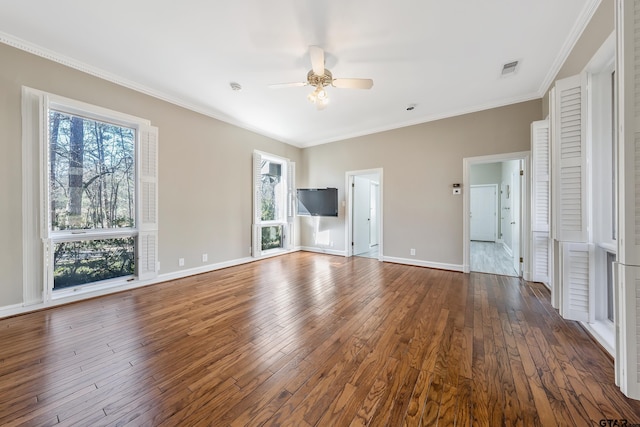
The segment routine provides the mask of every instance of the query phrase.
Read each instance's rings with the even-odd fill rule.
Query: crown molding
[[[7,45],[34,55],[93,76],[118,85],[189,110],[215,119],[244,129],[293,146],[300,148],[301,146],[295,142],[284,140],[276,135],[271,134],[263,130],[232,118],[212,109],[203,108],[202,106],[187,102],[179,98],[140,84],[104,70],[74,59],[0,31],[0,42]]]
[[[559,53],[556,57],[545,78],[541,84],[538,90],[539,97],[543,97],[550,88],[565,62],[578,41],[603,0],[590,0],[585,6],[569,34]]]
[[[422,124],[439,120],[456,117],[464,115],[507,106],[538,99],[542,98],[536,93],[531,93],[525,95],[502,99],[493,102],[450,111],[445,113],[426,116],[409,121],[373,128],[361,132],[357,132],[343,135],[337,138],[332,138],[317,140],[310,142],[297,144],[299,147],[304,148],[360,137]]]

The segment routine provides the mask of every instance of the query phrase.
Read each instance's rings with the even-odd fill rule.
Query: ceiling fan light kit
[[[273,88],[292,87],[311,85],[316,89],[308,95],[306,99],[315,104],[320,111],[328,104],[329,100],[328,94],[324,88],[330,85],[337,88],[360,89],[370,89],[373,85],[373,80],[369,79],[353,78],[346,78],[334,79],[331,72],[324,67],[324,50],[317,46],[309,46],[309,52],[312,68],[308,73],[306,82],[289,83],[269,85]]]

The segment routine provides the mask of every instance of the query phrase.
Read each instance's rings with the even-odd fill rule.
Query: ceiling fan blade
[[[345,78],[338,78],[333,80],[332,85],[335,87],[341,88],[362,89],[370,89],[373,85],[373,79]]]
[[[317,46],[310,46],[309,51],[313,72],[318,76],[323,76],[325,72],[325,64],[324,51],[321,47]]]
[[[306,82],[294,82],[292,83],[287,83],[271,84],[267,87],[276,89],[280,88],[295,87],[300,87],[308,85],[308,83]]]

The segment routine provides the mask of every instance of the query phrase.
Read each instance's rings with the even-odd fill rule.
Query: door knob
[[[515,221],[510,223],[513,225],[517,224],[516,223]]]

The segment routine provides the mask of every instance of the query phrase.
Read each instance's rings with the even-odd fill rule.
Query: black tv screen
[[[297,189],[297,211],[298,215],[319,216],[329,216],[338,217],[338,192],[337,188],[326,188],[324,189]]]

